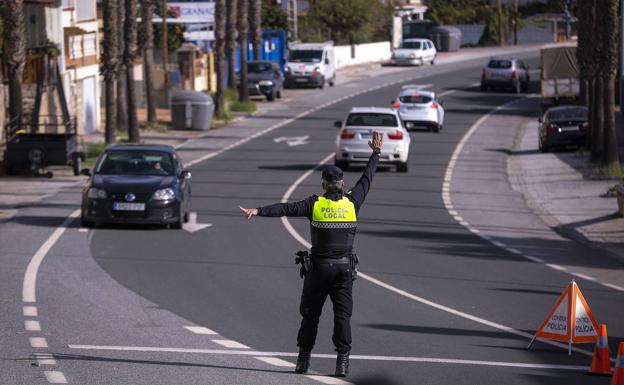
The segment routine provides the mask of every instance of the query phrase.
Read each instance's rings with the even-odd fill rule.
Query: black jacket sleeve
[[[364,171],[362,175],[354,187],[353,187],[348,194],[350,198],[356,207],[356,210],[360,211],[359,210],[363,203],[372,183],[373,178],[377,168],[379,161],[379,155],[373,153],[370,158]]]
[[[284,203],[279,203],[257,208],[259,216],[270,217],[280,217],[284,216],[293,217],[306,217],[310,218],[312,214],[313,203],[316,197],[313,196],[300,201]]]

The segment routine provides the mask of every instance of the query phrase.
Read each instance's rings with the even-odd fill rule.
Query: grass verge
[[[596,170],[595,175],[599,177],[620,178],[624,178],[624,167],[620,164],[613,164],[615,165],[601,166]]]

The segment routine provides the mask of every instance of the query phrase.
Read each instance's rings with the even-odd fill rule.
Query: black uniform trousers
[[[352,341],[350,323],[353,305],[352,293],[353,279],[350,263],[330,263],[327,258],[321,263],[315,262],[313,271],[309,272],[305,276],[300,306],[300,312],[303,318],[298,334],[298,347],[309,352],[314,346],[317,334],[319,319],[328,294],[333,304],[334,320],[334,327],[332,339],[337,352],[344,353],[350,351]]]

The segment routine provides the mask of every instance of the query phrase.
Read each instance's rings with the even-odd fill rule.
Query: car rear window
[[[249,63],[248,62],[247,67],[249,73],[262,73],[269,72],[273,69],[270,63]]]
[[[421,42],[419,41],[406,41],[402,43],[401,48],[414,49],[421,49]]]
[[[588,110],[584,108],[567,108],[565,109],[560,109],[554,110],[547,112],[546,119],[550,121],[553,120],[564,120],[568,119],[579,120],[588,120]]]
[[[353,113],[348,116],[346,125],[351,126],[375,126],[390,127],[394,127],[399,126],[395,115],[390,114],[378,113]]]
[[[96,174],[119,175],[141,175],[164,176],[174,176],[174,168],[172,159],[169,153],[156,151],[141,151],[133,150],[121,151],[117,150],[105,152],[96,167]]]
[[[410,95],[406,95],[399,97],[399,101],[402,103],[413,103],[424,104],[428,103],[432,101],[432,98],[426,95],[416,94],[412,94]]]
[[[497,69],[508,69],[512,67],[512,62],[509,60],[490,60],[488,64],[488,68]]]

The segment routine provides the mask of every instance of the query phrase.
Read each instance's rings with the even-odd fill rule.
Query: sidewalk
[[[537,122],[533,119],[527,119],[516,138],[513,154],[523,154],[523,156],[509,156],[508,161],[508,174],[513,187],[523,193],[528,204],[548,225],[565,237],[602,249],[618,259],[624,262],[624,219],[618,215],[616,198],[607,196],[607,191],[617,183],[618,179],[599,179],[594,176],[595,167],[587,162],[587,157],[575,150],[542,154],[537,149]]]
[[[0,176],[0,195],[3,199],[0,209],[0,220],[5,219],[13,215],[17,209],[40,202],[44,197],[54,194],[63,189],[74,189],[85,181],[85,177],[73,176],[70,167],[51,167],[48,169],[54,173],[54,178],[50,179],[25,176],[11,177]],[[382,63],[369,63],[339,69],[335,89],[347,88],[356,90],[360,81],[402,72],[409,73],[415,69],[411,67],[396,67],[382,66]],[[299,101],[321,96],[330,90],[302,89],[286,91],[283,99],[272,103],[258,100],[256,113],[250,114],[239,114],[236,119],[228,123],[225,127],[229,127],[247,119],[271,114],[276,111],[292,105],[296,107]],[[192,147],[192,143],[213,135],[223,128],[206,131],[174,130],[141,130],[141,140],[145,143],[153,143]],[[463,49],[457,52],[445,52],[439,54],[435,67],[446,64],[485,58],[497,54],[523,53],[537,50],[541,45],[528,45],[524,46],[499,48],[495,47]],[[103,142],[103,131],[89,135],[81,136],[85,148],[91,143]],[[169,110],[162,109],[157,111],[159,120],[166,122],[171,120]],[[140,121],[144,120],[146,115],[144,110],[139,110]],[[260,131],[260,127],[253,130]]]

